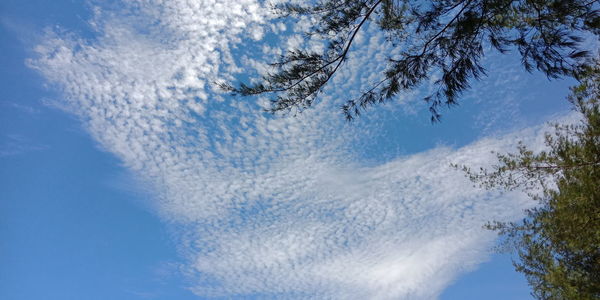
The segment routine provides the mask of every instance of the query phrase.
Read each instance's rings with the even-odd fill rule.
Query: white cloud
[[[263,48],[266,56],[276,50],[241,40],[242,34],[248,33],[255,39],[268,35],[268,26],[257,28],[268,21],[267,9],[254,0],[232,1],[132,0],[122,12],[98,10],[93,23],[99,34],[98,40],[88,41],[67,35],[50,34],[36,49],[39,56],[29,64],[64,91],[69,109],[80,117],[92,136],[107,150],[119,157],[127,167],[140,176],[157,194],[155,206],[166,221],[178,228],[180,244],[193,291],[202,296],[228,296],[255,295],[282,298],[393,299],[402,298],[429,299],[434,297],[456,276],[485,259],[493,234],[480,228],[487,220],[516,218],[529,203],[521,194],[500,195],[475,189],[460,173],[448,167],[451,162],[487,165],[494,159],[489,150],[509,149],[520,136],[525,139],[538,136],[538,129],[518,132],[508,136],[485,139],[459,149],[439,148],[375,165],[363,161],[355,142],[376,129],[378,124],[361,123],[359,127],[345,124],[332,102],[336,97],[357,94],[363,85],[377,79],[361,76],[382,68],[383,37],[375,34],[359,39],[366,45],[335,80],[337,93],[330,89],[317,110],[309,110],[295,118],[272,117],[258,113],[258,105],[246,99],[223,99],[211,89],[211,81],[232,77],[243,54],[250,65]]]

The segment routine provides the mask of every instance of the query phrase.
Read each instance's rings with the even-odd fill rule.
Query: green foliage
[[[499,187],[510,190],[523,187],[540,205],[526,211],[526,216],[521,222],[505,223],[496,222],[487,226],[506,238],[506,245],[515,251],[520,260],[514,262],[517,271],[522,272],[527,278],[537,299],[600,299],[600,68],[589,69],[580,77],[581,84],[571,89],[572,93],[569,99],[583,116],[581,123],[573,125],[555,125],[555,132],[546,136],[547,151],[535,153],[520,144],[517,154],[498,155],[499,163],[492,171],[482,170],[476,173],[465,167],[464,169],[472,180],[487,188]]]
[[[305,4],[280,4],[274,8],[283,16],[309,16],[317,20],[306,35],[323,40],[327,46],[323,52],[297,49],[291,51],[272,64],[276,70],[265,76],[258,84],[233,86],[225,83],[221,87],[236,94],[247,95],[274,93],[278,96],[272,100],[271,112],[301,110],[311,106],[320,92],[346,60],[355,36],[366,23],[375,21],[393,44],[401,51],[399,55],[389,58],[389,63],[380,80],[356,99],[349,99],[342,107],[347,118],[351,119],[360,114],[363,109],[370,105],[383,102],[404,91],[416,88],[436,73],[442,76],[435,82],[436,90],[424,99],[429,103],[433,121],[439,120],[439,106],[456,104],[460,94],[469,88],[470,81],[479,79],[487,73],[480,62],[488,45],[503,53],[515,48],[520,54],[523,66],[529,71],[537,68],[551,78],[570,76],[579,68],[588,53],[579,47],[583,36],[591,34],[597,36],[600,31],[600,19],[598,11],[598,0],[412,0],[322,0]]]

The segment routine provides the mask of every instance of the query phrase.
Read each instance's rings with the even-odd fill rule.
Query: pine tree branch
[[[430,44],[431,43],[435,40],[449,28],[451,24],[455,22],[469,5],[470,4],[472,0],[468,0],[467,2],[453,18],[439,31],[431,38],[425,43],[421,52],[422,53],[417,56],[423,56],[427,50]],[[452,9],[448,10],[450,11],[455,8],[462,3],[464,3],[464,0],[463,0],[454,5]]]
[[[320,86],[324,86],[338,69],[343,62],[346,58],[350,48],[357,34],[366,21],[367,21],[376,8],[383,0],[378,0],[367,12],[359,24],[355,28],[344,49],[343,52],[334,59],[328,62],[322,66],[308,74],[304,76],[294,83],[284,88],[276,89],[268,89],[257,93],[268,92],[282,92],[287,91],[297,86],[303,82],[307,79],[315,75],[336,62],[338,62],[332,71],[328,73],[327,79]]]
[[[374,11],[376,8],[383,0],[378,0],[369,10],[365,15],[361,22],[357,26],[349,40],[349,41],[344,50],[341,56],[341,60],[338,63],[330,73],[327,78],[323,83],[324,86],[338,69],[345,59],[352,43],[357,34],[366,21]]]

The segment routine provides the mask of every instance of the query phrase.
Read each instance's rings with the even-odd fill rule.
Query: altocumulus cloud
[[[64,107],[81,118],[83,124],[104,149],[115,154],[156,193],[155,207],[165,221],[176,226],[190,287],[197,295],[234,297],[252,295],[260,298],[411,299],[432,299],[460,273],[484,260],[493,235],[480,229],[487,220],[516,218],[528,203],[522,194],[502,195],[473,188],[462,175],[449,167],[450,162],[487,165],[494,160],[489,150],[511,149],[518,138],[529,138],[539,146],[539,128],[525,130],[501,137],[484,139],[459,149],[443,147],[377,164],[363,162],[356,142],[375,125],[353,126],[345,124],[331,100],[341,93],[329,89],[318,110],[308,110],[294,118],[269,116],[258,113],[262,102],[228,98],[213,90],[211,82],[230,78],[248,66],[264,70],[259,58],[276,54],[281,50],[252,43],[251,39],[278,36],[292,46],[302,43],[293,35],[283,36],[280,32],[307,25],[301,21],[294,25],[273,23],[263,3],[253,0],[225,1],[131,0],[120,11],[97,9],[92,24],[98,37],[89,41],[70,34],[50,33],[36,49],[38,56],[29,63],[65,94]],[[384,38],[372,30],[357,41],[369,46],[357,49],[348,69],[335,78],[336,89],[345,91],[343,95],[355,93],[362,84],[377,80],[358,76],[350,70],[379,70],[385,47]],[[317,42],[306,47],[320,47]]]

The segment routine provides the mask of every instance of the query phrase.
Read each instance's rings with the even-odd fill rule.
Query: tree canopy
[[[271,64],[275,69],[255,84],[221,84],[222,88],[235,94],[252,95],[267,93],[275,93],[269,112],[274,112],[305,109],[313,104],[322,90],[338,70],[343,67],[357,33],[369,22],[375,22],[386,35],[387,39],[400,50],[400,54],[389,58],[387,69],[380,75],[380,80],[355,99],[347,99],[341,106],[348,120],[358,116],[367,106],[385,101],[404,91],[414,89],[437,73],[440,77],[435,82],[436,90],[426,97],[434,121],[440,119],[439,106],[456,104],[461,93],[468,89],[471,82],[487,74],[481,62],[489,46],[503,53],[516,49],[526,70],[539,70],[551,78],[570,76],[581,66],[588,52],[581,48],[582,39],[587,35],[597,36],[600,31],[600,19],[598,11],[598,0],[434,0],[430,1],[414,0],[319,0],[304,4],[286,3],[277,5],[273,8],[284,17],[297,16],[310,16],[315,21],[306,35],[323,41],[326,46],[324,51],[293,49]]]
[[[510,190],[523,187],[539,205],[526,211],[526,217],[519,222],[505,223],[491,223],[487,227],[505,237],[505,245],[519,256],[514,263],[517,271],[522,272],[526,277],[533,291],[532,295],[539,299],[600,299],[600,68],[588,69],[583,75],[581,84],[573,88],[570,100],[582,117],[581,123],[570,125],[555,125],[555,133],[546,135],[546,145],[548,150],[535,153],[521,144],[516,154],[498,155],[499,165],[492,170],[482,170],[474,172],[464,167],[471,179],[488,188],[499,187]]]

